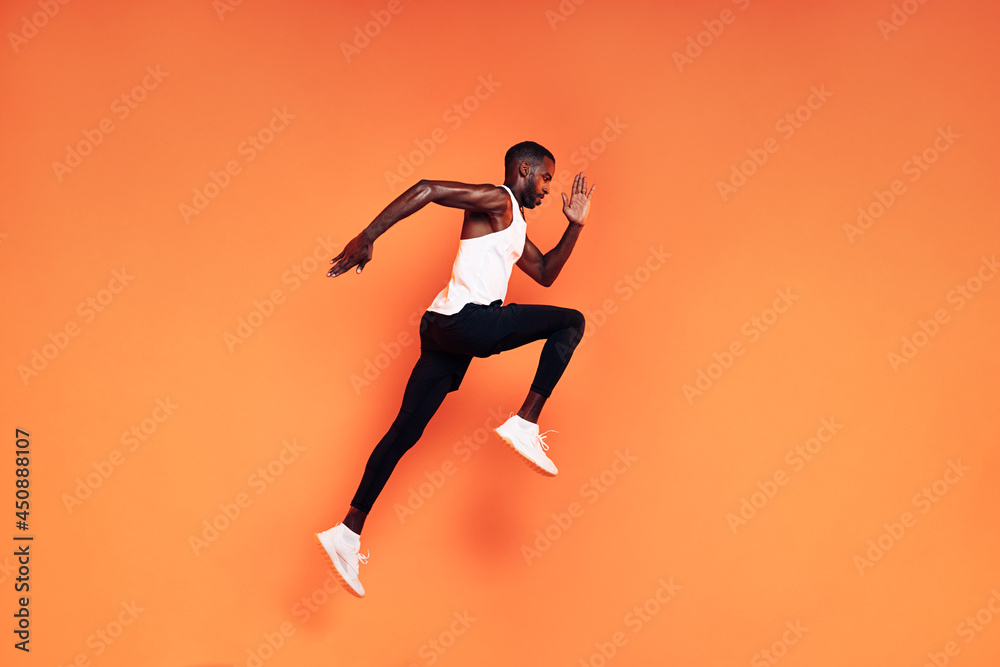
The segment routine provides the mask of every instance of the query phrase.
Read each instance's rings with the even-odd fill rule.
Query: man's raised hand
[[[342,252],[330,261],[334,265],[328,272],[327,277],[335,277],[357,266],[357,273],[361,273],[366,264],[373,258],[373,243],[368,238],[364,230],[357,236],[349,241]]]
[[[563,213],[571,223],[583,225],[589,213],[590,203],[590,198],[596,186],[592,186],[589,192],[587,190],[587,184],[582,172],[579,172],[574,179],[570,197],[568,199],[566,194],[562,193],[563,203]]]

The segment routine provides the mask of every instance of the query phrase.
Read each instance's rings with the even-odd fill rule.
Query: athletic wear
[[[342,522],[328,530],[315,535],[328,560],[333,567],[338,580],[342,587],[356,597],[364,597],[365,591],[358,577],[359,563],[367,563],[368,555],[360,556],[360,536],[349,529]]]
[[[583,315],[575,310],[550,306],[511,304],[503,306],[497,301],[488,306],[468,304],[453,316],[427,311],[420,322],[421,353],[406,385],[399,414],[370,456],[362,479],[351,505],[365,512],[369,511],[402,455],[417,442],[425,427],[448,393],[457,390],[473,357],[485,357],[538,340],[546,339],[531,389],[548,398],[563,373],[583,334],[585,322]]]
[[[512,415],[506,422],[495,429],[495,433],[509,446],[522,457],[525,462],[536,471],[547,476],[555,476],[558,472],[556,466],[544,452],[550,448],[544,440],[545,433],[540,434],[537,425],[523,419],[516,415]]]
[[[461,239],[449,282],[433,301],[428,310],[444,315],[452,315],[459,312],[467,304],[488,305],[495,301],[503,302],[513,267],[522,254],[526,237],[526,224],[517,201],[510,189],[503,185],[512,201],[513,217],[511,224],[505,229],[475,238]]]

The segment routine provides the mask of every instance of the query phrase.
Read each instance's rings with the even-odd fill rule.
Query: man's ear
[[[530,173],[530,165],[526,162],[522,162],[519,167],[519,172],[522,177],[527,177]]]

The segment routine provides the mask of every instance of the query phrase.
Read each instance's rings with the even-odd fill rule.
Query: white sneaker
[[[505,423],[494,429],[495,433],[536,471],[547,476],[555,476],[558,472],[556,466],[544,452],[549,449],[543,438],[549,431],[539,434],[537,424],[529,422],[513,414]]]
[[[366,563],[370,554],[360,555],[360,536],[346,527],[342,522],[328,530],[315,535],[328,560],[333,568],[339,582],[343,588],[356,597],[364,597],[365,591],[358,577],[359,563]]]

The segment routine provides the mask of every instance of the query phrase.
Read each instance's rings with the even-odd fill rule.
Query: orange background
[[[511,665],[924,665],[995,666],[1000,655],[1000,584],[1000,460],[996,452],[999,284],[986,263],[998,253],[996,8],[987,2],[852,2],[820,7],[797,2],[527,3],[386,2],[69,2],[31,31],[37,1],[4,2],[2,164],[3,434],[0,600],[4,665]],[[474,362],[460,392],[450,395],[418,446],[404,457],[365,526],[364,600],[336,591],[311,535],[341,520],[372,447],[390,423],[417,351],[415,320],[448,278],[461,214],[432,206],[389,230],[364,274],[326,279],[327,261],[402,189],[419,178],[498,183],[505,149],[529,137],[554,151],[560,176],[546,206],[527,215],[531,240],[547,251],[565,228],[555,200],[580,168],[597,187],[586,231],[557,283],[546,291],[516,272],[507,298],[579,308],[588,317],[588,333],[542,416],[560,476],[538,477],[485,435],[521,403],[541,344]],[[31,432],[31,653],[13,649],[14,428]],[[101,138],[70,172],[53,167],[88,134]],[[861,234],[844,229],[879,199],[893,203]],[[214,175],[225,184],[197,215],[182,215]],[[807,462],[793,452],[819,433],[828,440]],[[395,189],[386,180],[403,161],[419,162]],[[735,169],[751,174],[732,193],[719,193]],[[920,172],[908,161],[927,150],[934,162]],[[242,317],[259,324],[235,344]],[[921,345],[903,364],[904,338]],[[249,151],[251,134],[269,142]]]

